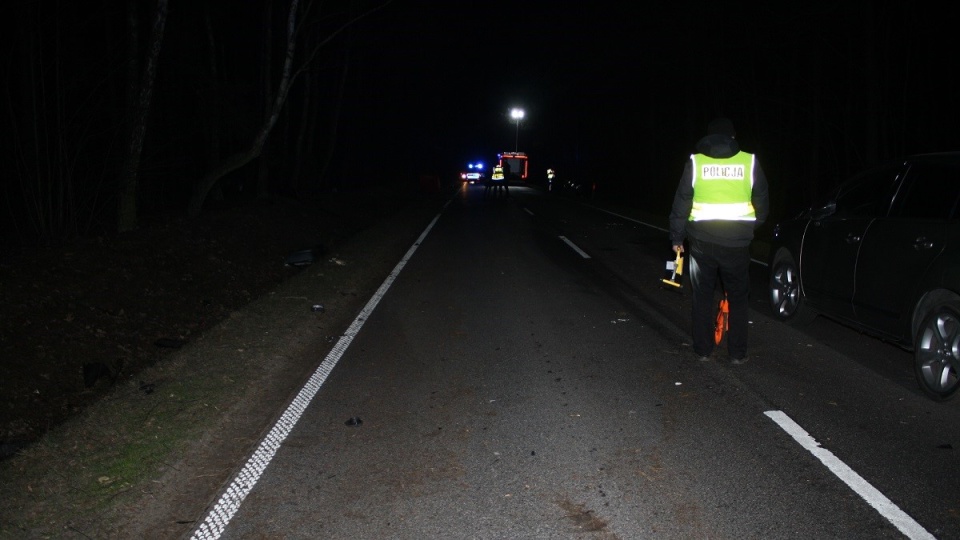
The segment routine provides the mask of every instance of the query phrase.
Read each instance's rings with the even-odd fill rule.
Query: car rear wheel
[[[933,309],[923,320],[917,334],[914,350],[916,376],[921,389],[936,401],[944,401],[953,397],[960,388],[960,303],[953,302]]]
[[[799,269],[792,255],[787,251],[777,256],[771,270],[769,280],[769,298],[771,307],[775,317],[781,321],[794,325],[800,325],[808,323],[816,317],[816,313],[804,305],[804,301],[800,288],[800,276]]]

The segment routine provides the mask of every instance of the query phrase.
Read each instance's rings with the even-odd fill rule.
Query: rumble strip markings
[[[317,392],[372,312],[416,250],[440,217],[438,213],[368,302],[314,373],[302,388],[283,414],[263,440],[257,449],[221,496],[204,521],[193,533],[192,540],[213,540],[219,538],[245,498],[252,490],[284,440],[292,430]]]

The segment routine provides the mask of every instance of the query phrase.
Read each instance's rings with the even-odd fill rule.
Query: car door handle
[[[851,233],[847,235],[845,239],[848,244],[853,244],[858,243],[862,240],[860,235],[853,234]]]
[[[924,237],[920,237],[915,240],[913,244],[913,248],[918,251],[924,250],[928,250],[934,247],[934,243]]]

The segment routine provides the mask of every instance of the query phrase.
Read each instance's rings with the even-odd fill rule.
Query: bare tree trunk
[[[223,176],[238,169],[260,156],[266,141],[276,123],[285,102],[292,78],[292,65],[294,56],[296,35],[296,16],[299,0],[291,0],[290,11],[288,17],[287,30],[288,38],[284,65],[279,87],[269,113],[264,123],[260,128],[251,146],[246,152],[233,155],[225,160],[217,167],[201,178],[194,190],[188,205],[188,215],[193,218],[199,215],[207,196],[211,190]]]
[[[865,73],[861,95],[866,94],[865,98],[866,109],[860,112],[865,117],[863,134],[866,163],[872,164],[877,162],[882,152],[883,141],[880,140],[885,127],[881,124],[883,115],[877,113],[884,110],[884,101],[882,79],[878,59],[878,50],[873,37],[878,31],[878,24],[873,3],[869,1],[863,1],[861,10],[862,16],[862,26],[858,29],[863,35],[857,42],[862,46],[862,64],[860,68]]]
[[[327,177],[336,146],[340,122],[343,100],[350,69],[350,58],[351,43],[348,43],[344,49],[343,64],[337,92],[337,97],[331,119],[329,125],[329,130],[325,147],[324,152],[319,161],[319,170],[317,180],[316,178],[317,187],[324,186],[328,183]],[[359,8],[355,0],[351,5],[351,10],[356,10]]]
[[[273,79],[273,14],[272,3],[268,0],[265,4],[265,11],[264,20],[266,21],[262,62],[262,76],[264,103],[264,119],[270,114],[269,104],[274,100]],[[256,194],[258,198],[264,198],[268,195],[269,173],[266,156],[262,156],[265,158],[260,160],[256,184]],[[267,152],[267,149],[263,149],[263,153]]]
[[[328,172],[336,146],[336,142],[339,126],[339,122],[345,88],[350,64],[349,48],[348,46],[344,54],[343,67],[340,79],[336,104],[335,105],[334,113],[329,125],[330,128],[324,154],[321,159],[319,177],[318,182],[324,182]]]
[[[291,0],[287,24],[287,48],[280,81],[267,116],[259,129],[253,142],[248,150],[230,157],[200,179],[194,189],[187,208],[188,216],[195,217],[199,215],[209,193],[221,178],[247,164],[260,156],[285,104],[290,87],[297,74],[293,73],[293,65],[296,37],[296,17],[300,0]],[[366,16],[390,4],[394,0],[386,0],[384,3],[352,19],[321,41],[307,56],[303,66],[308,66],[320,49],[341,31]]]
[[[217,84],[219,80],[218,55],[217,46],[209,9],[204,13],[208,47],[208,66],[211,83],[206,91],[207,102],[204,106],[212,109],[212,120],[207,127],[208,135],[207,167],[212,168],[220,159],[220,140],[219,121],[221,117],[221,108],[220,101],[217,97]]]
[[[313,93],[311,88],[314,78],[309,71],[304,75],[304,85],[306,89],[303,93],[300,106],[299,123],[299,128],[292,146],[293,146],[292,158],[293,168],[290,174],[289,184],[292,188],[292,190],[298,197],[302,195],[301,184],[301,178],[303,165],[305,157],[304,153],[305,141],[307,134],[311,129],[311,113],[312,103],[310,98]]]
[[[209,108],[210,114],[206,115],[208,121],[207,132],[208,148],[204,170],[208,170],[216,166],[221,161],[221,152],[220,123],[222,119],[222,107],[218,95],[220,82],[219,77],[217,42],[209,9],[204,12],[205,26],[208,44],[208,63],[211,83],[206,93],[209,101],[204,105]],[[213,199],[219,201],[225,198],[218,186],[212,193]]]
[[[18,28],[16,55],[10,56],[14,66],[23,70],[23,76],[11,77],[7,105],[10,123],[4,127],[12,134],[11,140],[12,164],[17,183],[9,182],[4,187],[13,191],[3,196],[12,212],[13,192],[23,204],[22,215],[11,219],[11,227],[19,230],[21,218],[28,226],[23,230],[41,244],[51,244],[75,234],[77,209],[74,198],[74,169],[77,143],[69,134],[68,123],[67,96],[63,79],[61,19],[59,14],[52,15],[56,20],[49,36],[44,35],[44,30],[38,21],[46,15],[31,9],[30,17],[22,20],[23,28]],[[43,45],[49,40],[50,51]]]
[[[126,116],[123,120],[126,124],[125,129],[129,133],[132,129],[134,105],[137,101],[141,76],[141,62],[140,7],[140,2],[136,0],[128,0],[126,14],[126,28],[128,35],[126,54],[126,93],[125,97],[126,111]]]
[[[167,10],[167,0],[158,0],[149,45],[148,54],[142,75],[137,102],[133,105],[134,111],[127,157],[120,176],[118,199],[118,231],[122,232],[135,229],[137,225],[137,199],[139,183],[139,169],[146,129],[147,116],[149,112],[156,73],[156,66],[163,39]]]

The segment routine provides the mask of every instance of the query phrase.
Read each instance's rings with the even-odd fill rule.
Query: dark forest
[[[416,184],[417,175],[430,173],[452,182],[462,164],[512,147],[515,134],[537,170],[592,178],[601,187],[597,193],[634,199],[648,210],[665,212],[685,157],[711,117],[722,114],[733,118],[743,147],[758,154],[771,181],[775,219],[807,206],[833,184],[869,164],[907,154],[957,149],[958,109],[954,57],[958,47],[951,14],[914,3],[857,1],[827,5],[685,2],[636,14],[617,3],[562,4],[547,8],[538,3],[464,2],[455,6],[410,0],[184,2],[177,0],[67,2],[27,0],[12,6],[2,37],[3,86],[2,237],[6,247],[49,245],[132,230],[165,216],[191,216],[245,199],[269,197],[316,198],[331,190],[362,190],[382,182]],[[527,107],[528,117],[515,128],[505,113],[516,103]]]

